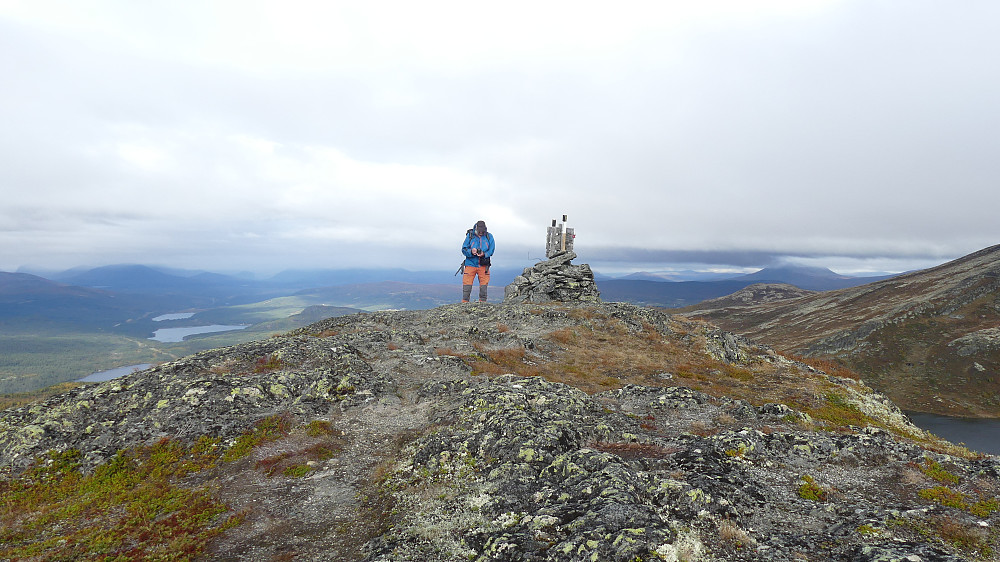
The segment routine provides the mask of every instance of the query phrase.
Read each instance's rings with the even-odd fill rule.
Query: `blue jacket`
[[[495,248],[495,244],[493,236],[488,231],[482,236],[478,236],[475,232],[473,228],[468,231],[462,247],[462,251],[466,258],[464,265],[470,267],[477,267],[480,265],[479,260],[479,256],[473,256],[472,249],[474,248],[483,250],[485,257],[489,257],[493,255]]]

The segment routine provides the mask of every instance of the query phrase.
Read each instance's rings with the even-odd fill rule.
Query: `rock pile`
[[[570,263],[578,255],[571,251],[557,253],[547,260],[525,269],[505,290],[504,303],[513,303],[584,302],[595,303],[600,302],[600,297],[591,268],[588,264],[574,265]]]

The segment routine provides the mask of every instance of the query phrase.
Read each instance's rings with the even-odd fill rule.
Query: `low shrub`
[[[819,486],[811,476],[807,475],[803,475],[801,478],[802,482],[798,489],[798,494],[801,498],[812,501],[823,502],[827,500],[829,491]]]

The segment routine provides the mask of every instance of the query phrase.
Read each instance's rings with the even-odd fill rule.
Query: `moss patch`
[[[102,560],[158,559],[169,560],[187,559],[198,554],[212,537],[241,522],[242,515],[229,513],[227,506],[215,499],[214,491],[206,486],[190,488],[179,485],[180,478],[215,465],[218,455],[216,441],[205,438],[191,446],[164,439],[156,444],[123,451],[88,475],[81,474],[79,451],[52,452],[40,459],[17,479],[0,482],[0,495],[5,499],[0,509],[0,559],[22,559],[37,557],[53,560],[87,559]]]

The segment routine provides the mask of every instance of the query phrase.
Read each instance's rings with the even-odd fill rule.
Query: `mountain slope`
[[[630,305],[613,303],[593,305],[452,305],[430,310],[361,314],[329,319],[291,333],[196,355],[0,414],[0,493],[0,558],[43,557],[65,559],[116,557],[401,561],[507,560],[629,561],[728,560],[765,561],[988,560],[1000,545],[1000,459],[971,453],[921,432],[886,399],[853,379],[835,377],[709,325]],[[44,518],[59,513],[58,526]]]
[[[891,278],[859,287],[819,293],[764,304],[707,303],[683,309],[687,313],[784,350],[810,356],[836,357],[863,374],[865,380],[909,410],[975,416],[1000,416],[1000,336],[996,329],[1000,324],[1000,246],[993,246],[940,266]]]
[[[48,325],[69,325],[108,326],[112,323],[119,322],[143,312],[144,303],[140,299],[125,295],[117,295],[107,291],[58,283],[30,274],[0,272],[0,323],[22,324],[28,322],[38,322]]]

